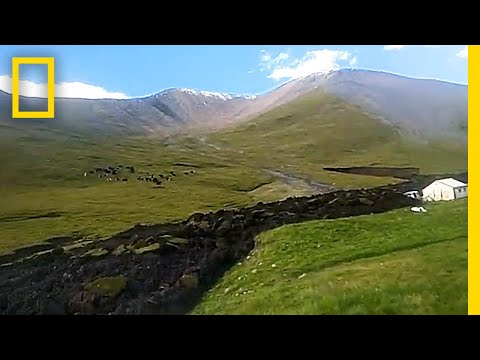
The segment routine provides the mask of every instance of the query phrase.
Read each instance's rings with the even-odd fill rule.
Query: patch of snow
[[[180,89],[179,90],[179,91],[187,93],[194,95],[198,95],[198,92],[195,90],[186,88],[182,88]]]
[[[223,100],[230,100],[233,98],[230,94],[214,92],[204,91],[200,91],[200,94],[209,97],[217,97]]]
[[[187,93],[194,95],[202,95],[208,97],[215,97],[225,101],[227,100],[231,100],[234,98],[243,98],[249,100],[255,99],[257,97],[253,95],[239,95],[227,93],[214,92],[210,91],[200,91],[192,89],[184,88],[180,88],[179,91]]]
[[[232,99],[232,96],[228,94],[206,91],[199,91],[191,89],[185,88],[180,88],[179,91],[190,94],[195,95],[202,95],[208,97],[215,97],[219,98],[223,100],[228,100]]]

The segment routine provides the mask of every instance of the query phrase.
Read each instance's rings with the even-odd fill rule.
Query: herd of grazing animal
[[[169,175],[157,174],[159,175],[151,174],[150,172],[146,172],[144,176],[139,176],[138,175],[137,180],[141,181],[152,182],[158,186],[162,184],[162,180],[168,181],[172,181],[174,177],[178,175],[174,172],[176,171],[171,171],[167,174]],[[195,173],[192,169],[192,172],[185,172],[185,174],[191,173]]]
[[[97,168],[84,173],[84,177],[91,175],[95,176],[99,178],[106,178],[106,181],[111,182],[127,182],[128,178],[124,177],[119,179],[120,174],[127,172],[133,175],[136,171],[133,166],[127,166],[119,165],[114,167],[112,166],[108,166],[105,168]],[[152,174],[147,171],[144,176],[140,175],[137,178],[138,181],[152,182],[159,187],[162,183],[162,180],[169,181],[173,181],[171,180],[178,175],[172,170],[167,175],[159,174],[158,175]],[[184,175],[196,174],[196,170],[191,170],[189,171],[184,171]]]
[[[115,181],[127,182],[128,178],[124,177],[120,178],[120,176],[126,172],[131,174],[135,173],[135,168],[132,166],[127,166],[120,165],[116,166],[108,166],[104,168],[99,167],[84,173],[84,178],[90,175],[95,176],[99,178],[106,178],[106,181],[110,182]]]

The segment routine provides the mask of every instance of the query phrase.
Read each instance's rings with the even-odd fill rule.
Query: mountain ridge
[[[200,127],[211,128],[227,127],[233,124],[251,119],[278,106],[282,105],[318,89],[360,106],[366,111],[409,133],[431,133],[437,135],[464,135],[460,130],[467,127],[468,111],[468,85],[465,85],[430,79],[420,79],[379,71],[356,69],[342,69],[325,73],[317,73],[287,82],[272,90],[256,96],[198,90],[183,88],[170,88],[141,98],[119,99],[95,99],[55,98],[56,118],[62,119],[63,127],[71,127],[79,131],[122,133],[143,133],[162,132],[167,133]],[[0,90],[0,116],[11,122],[11,95]],[[20,98],[21,108],[34,109],[45,107],[46,99],[22,97]],[[84,129],[73,123],[78,118],[82,119]]]
[[[194,93],[202,93],[214,95],[220,95],[229,96],[233,98],[237,97],[244,98],[256,98],[280,88],[290,83],[302,80],[310,77],[321,76],[327,76],[335,73],[346,72],[365,72],[385,74],[395,76],[412,80],[431,81],[453,85],[458,85],[466,88],[469,85],[441,79],[416,77],[387,71],[363,68],[342,68],[337,70],[333,70],[326,72],[318,72],[289,80],[273,88],[256,94],[240,94],[233,92],[222,92],[210,90],[194,88],[176,87],[171,87],[160,90],[144,95],[133,96],[121,99],[113,98],[98,98],[94,99],[90,98],[72,97],[60,97],[56,96],[56,98],[63,99],[94,100],[117,100],[121,101],[128,100],[139,100],[169,92],[176,91],[190,91]],[[39,97],[21,95],[20,97],[42,99]],[[10,95],[12,94],[0,89],[0,94]]]

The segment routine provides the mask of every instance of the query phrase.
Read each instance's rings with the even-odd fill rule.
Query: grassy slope
[[[86,143],[81,140],[71,140],[67,143],[50,139],[21,141],[12,143],[0,142],[0,155],[3,168],[0,174],[0,253],[19,247],[38,242],[54,236],[66,236],[78,233],[83,236],[107,236],[139,223],[158,223],[183,218],[197,211],[209,211],[228,206],[238,207],[253,204],[256,200],[247,190],[270,180],[261,172],[211,154],[206,154],[187,146],[163,145],[160,138],[125,139]],[[138,182],[135,175],[129,176],[130,181],[126,183],[109,182],[93,177],[83,177],[83,173],[98,166],[103,167],[112,164],[134,165],[138,170],[167,174],[171,169],[177,172],[175,180],[164,184],[163,189],[154,189],[152,183]],[[174,162],[186,162],[197,166],[195,175],[184,175],[182,171],[193,169],[173,166]],[[60,213],[60,217],[50,217],[31,218],[46,215],[50,212]]]
[[[418,166],[426,173],[439,172],[464,171],[467,167],[467,144],[443,139],[424,143],[400,135],[391,127],[366,114],[357,107],[343,102],[330,96],[314,92],[262,115],[254,120],[230,129],[218,132],[209,137],[210,142],[222,148],[243,151],[246,161],[256,166],[271,167],[325,181],[348,187],[367,186],[392,180],[361,176],[348,176],[329,173],[321,169],[326,166]]]
[[[195,310],[194,314],[467,314],[467,200],[460,200],[455,202],[427,204],[428,213],[418,214],[402,209],[383,214],[327,221],[314,221],[301,224],[285,226],[262,234],[257,241],[257,246],[249,259],[230,270]]]
[[[425,165],[425,171],[465,170],[466,156],[462,148],[450,144],[446,152],[430,146],[404,145],[390,128],[363,114],[356,108],[325,96],[306,97],[263,115],[253,121],[207,136],[207,144],[194,137],[177,137],[167,141],[159,137],[131,137],[113,138],[97,134],[93,137],[86,136],[84,132],[73,133],[59,127],[50,129],[45,122],[35,130],[24,124],[0,127],[0,253],[57,236],[79,235],[104,237],[139,223],[157,223],[183,218],[197,211],[209,211],[228,206],[238,207],[261,201],[277,200],[292,195],[308,195],[311,191],[298,181],[287,185],[260,170],[266,168],[289,172],[342,186],[352,187],[380,185],[393,179],[328,173],[321,170],[324,165],[362,165],[374,163],[389,165]],[[195,176],[177,176],[174,183],[166,183],[164,189],[153,189],[150,183],[111,183],[95,178],[84,178],[83,173],[91,168],[116,164],[133,165],[139,170],[165,173],[175,168],[171,164],[181,161],[199,166]],[[60,217],[42,217],[50,212],[58,212]],[[257,185],[268,184],[254,190]],[[181,175],[183,168],[176,168]]]

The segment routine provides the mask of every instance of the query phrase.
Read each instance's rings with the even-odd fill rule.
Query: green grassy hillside
[[[343,166],[417,166],[425,173],[435,173],[465,171],[467,167],[467,143],[462,141],[446,139],[417,139],[412,135],[401,134],[399,130],[369,115],[359,108],[348,104],[334,97],[316,92],[315,92],[266,113],[253,120],[233,128],[218,132],[208,138],[212,144],[227,151],[241,152],[248,163],[257,166],[280,168],[293,173],[305,175],[316,179],[329,181],[346,186],[357,186],[363,181],[371,183],[386,181],[373,178],[343,177],[323,171],[322,167]]]
[[[467,314],[468,275],[467,254],[468,245],[467,204],[466,199],[453,202],[427,204],[428,213],[413,213],[408,208],[381,214],[325,221],[317,221],[285,226],[262,234],[258,237],[256,248],[247,259],[230,270],[217,285],[204,298],[202,303],[194,310],[193,314]]]
[[[0,253],[16,248],[39,242],[55,236],[83,236],[104,237],[140,223],[158,223],[182,219],[197,211],[206,212],[224,207],[242,207],[260,201],[249,190],[270,181],[270,177],[259,170],[249,168],[236,162],[182,146],[164,144],[162,138],[135,138],[111,139],[102,142],[72,140],[63,142],[52,140],[36,140],[32,138],[9,144],[5,142],[0,143],[0,155],[3,168],[0,177]],[[132,165],[137,169],[135,174],[122,174],[120,178],[127,177],[129,182],[107,182],[105,178],[100,179],[94,176],[83,177],[84,172],[97,167],[104,167],[115,164]],[[166,174],[173,170],[177,175],[171,182],[163,181],[162,188],[155,188],[153,184],[136,180],[139,172],[161,173]],[[186,163],[194,166],[175,166],[174,163]],[[185,170],[194,170],[195,174],[184,175]]]
[[[394,179],[355,175],[329,173],[322,170],[323,166],[346,165],[380,165],[419,166],[426,172],[465,170],[467,157],[465,144],[438,142],[426,144],[406,140],[390,127],[365,114],[358,109],[329,96],[312,94],[273,110],[247,123],[211,134],[194,134],[190,136],[150,136],[138,137],[130,136],[114,137],[107,134],[87,134],[56,126],[49,129],[48,122],[0,124],[0,253],[16,248],[43,241],[54,236],[104,237],[139,223],[158,223],[184,218],[197,211],[209,211],[227,207],[240,207],[262,201],[273,201],[293,195],[309,195],[313,192],[303,178],[342,187],[365,187],[393,182]],[[138,170],[165,174],[174,169],[179,175],[161,189],[154,189],[151,183],[137,182],[137,174],[126,176],[131,180],[126,183],[107,183],[105,179],[83,177],[84,171],[115,164],[132,165]],[[300,177],[287,182],[266,172],[265,168]],[[173,165],[179,162],[195,165],[196,175],[183,175],[183,171],[191,168]]]

